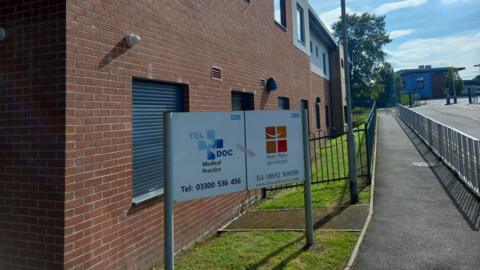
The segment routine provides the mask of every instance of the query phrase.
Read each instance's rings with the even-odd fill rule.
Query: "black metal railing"
[[[327,136],[320,134],[311,135],[309,140],[310,148],[311,180],[312,184],[316,184],[337,181],[345,181],[350,178],[348,162],[348,147],[347,132]],[[376,132],[376,103],[373,103],[366,122],[358,125],[354,129],[354,134],[356,146],[357,176],[360,188],[370,183],[372,166],[372,159],[374,151],[374,144]],[[288,184],[269,187],[266,191],[290,188],[303,185],[301,184]]]

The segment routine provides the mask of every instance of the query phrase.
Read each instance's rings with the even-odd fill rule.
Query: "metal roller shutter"
[[[134,79],[132,83],[132,115],[133,137],[132,184],[134,201],[141,201],[155,195],[162,194],[164,182],[163,175],[164,168],[163,121],[163,112],[179,112],[184,111],[184,98],[183,87],[180,85],[160,83],[144,80]]]

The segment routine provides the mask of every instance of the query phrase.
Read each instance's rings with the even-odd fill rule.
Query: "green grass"
[[[316,142],[315,157],[311,164],[312,178],[313,182],[322,180],[347,178],[349,174],[348,165],[348,145],[347,134],[344,134],[333,139]],[[359,128],[360,131],[354,131],[357,154],[357,169],[360,169],[360,155],[365,166],[367,158],[366,153],[366,142],[365,138],[364,123]]]
[[[335,206],[344,201],[349,199],[349,189],[347,181],[335,181],[337,182],[323,183],[312,185],[312,203],[314,208],[323,208]],[[272,197],[274,198],[262,200],[257,207],[259,209],[273,209],[296,208],[304,208],[304,199],[303,186],[287,189],[280,191]]]
[[[400,97],[400,104],[406,106],[410,105],[409,104],[409,95],[401,94]]]
[[[369,204],[370,202],[370,185],[367,186],[363,188],[363,189],[359,191],[359,204]]]
[[[357,107],[353,107],[355,108],[352,108],[353,121],[357,122],[360,124],[362,124],[366,122],[369,114],[370,112],[370,108]]]
[[[358,237],[358,232],[332,232],[316,231],[314,235],[315,245],[304,251],[305,238],[303,233],[299,232],[245,232],[225,233],[218,236],[212,237],[203,243],[198,244],[190,250],[181,255],[176,259],[175,268],[181,270],[208,269],[206,270],[227,269],[324,269],[342,269],[349,257]],[[157,270],[163,269],[160,264],[153,268]]]

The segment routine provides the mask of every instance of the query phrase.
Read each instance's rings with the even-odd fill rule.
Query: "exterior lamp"
[[[137,35],[131,34],[127,34],[125,37],[125,41],[127,46],[130,48],[134,47],[134,46],[140,42],[141,38]]]
[[[273,91],[277,89],[277,83],[275,79],[271,77],[272,78],[267,79],[266,86],[266,90],[269,91]]]

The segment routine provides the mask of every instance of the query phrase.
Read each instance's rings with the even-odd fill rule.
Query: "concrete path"
[[[361,246],[354,268],[363,270],[386,269],[480,269],[480,202],[469,193],[448,169],[444,167],[421,141],[399,119],[399,123],[392,115],[379,114],[377,162],[373,217]]]

